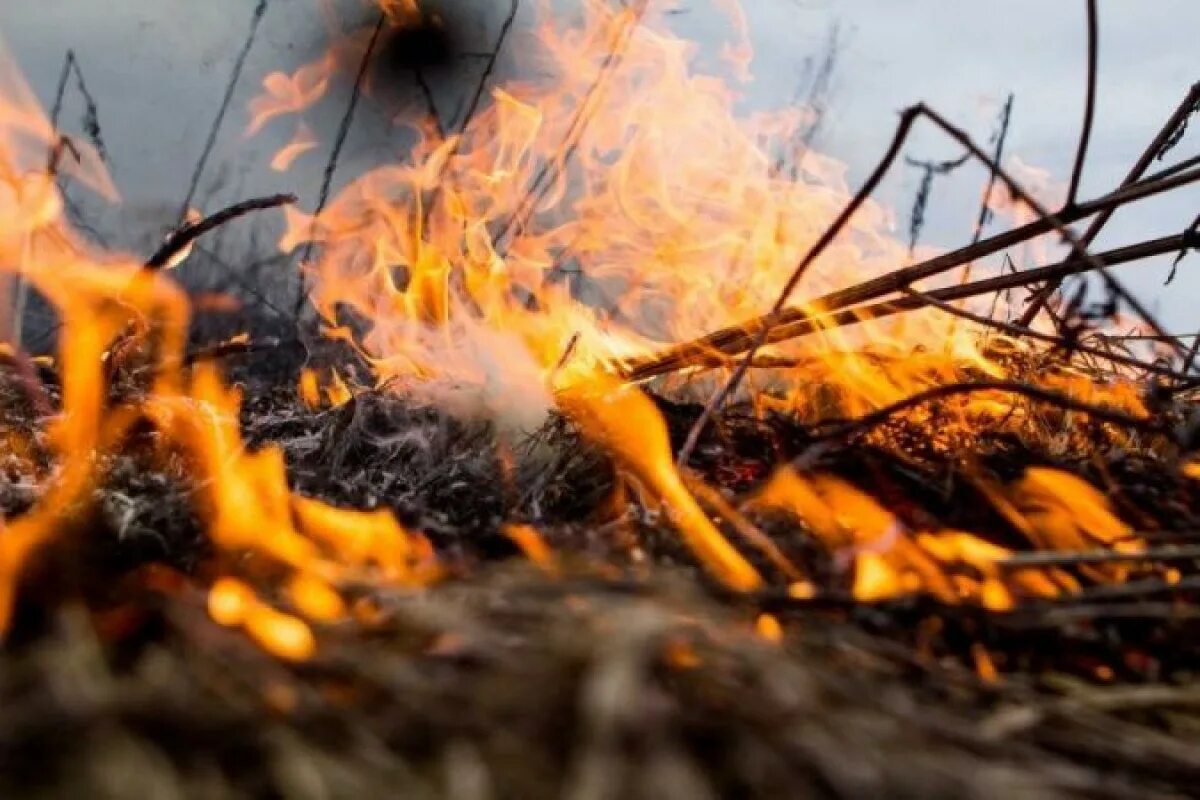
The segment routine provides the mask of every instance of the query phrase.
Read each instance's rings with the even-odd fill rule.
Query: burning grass
[[[1194,559],[1155,555],[1122,565],[1063,562],[1053,568],[1079,588],[998,613],[929,592],[867,602],[853,596],[864,564],[829,545],[822,532],[763,498],[775,463],[792,458],[822,488],[859,486],[858,508],[883,503],[905,526],[979,531],[993,541],[1019,546],[1022,533],[990,504],[979,475],[1011,487],[1036,463],[1109,487],[1115,511],[1129,527],[1156,528],[1155,548],[1186,546],[1189,534],[1165,532],[1200,510],[1199,487],[1144,450],[1131,453],[1116,431],[1081,422],[1074,435],[1093,438],[1086,457],[1030,448],[1013,429],[973,443],[978,461],[968,473],[950,450],[900,447],[926,428],[927,418],[904,419],[819,447],[792,417],[725,411],[697,449],[695,470],[730,499],[759,496],[744,512],[807,577],[807,593],[768,556],[743,547],[768,586],[751,594],[731,593],[702,570],[664,513],[612,502],[618,471],[611,459],[562,421],[546,427],[534,452],[498,457],[492,425],[462,422],[388,393],[363,390],[342,406],[314,412],[285,384],[244,407],[240,422],[248,444],[281,447],[293,490],[347,508],[390,508],[406,527],[428,536],[448,572],[440,585],[417,592],[370,582],[344,585],[347,612],[338,621],[312,624],[318,645],[310,659],[289,665],[237,631],[213,623],[202,585],[247,564],[215,553],[196,509],[198,486],[184,463],[161,463],[149,439],[131,440],[110,458],[97,509],[78,538],[46,553],[29,579],[0,672],[0,763],[8,791],[158,792],[310,795],[389,791],[428,797],[489,790],[501,796],[755,794],[999,796],[1034,790],[1053,796],[1173,795],[1197,778],[1190,678],[1197,666]],[[530,520],[553,557],[553,566],[527,561],[504,527],[512,519]],[[695,421],[698,405],[658,403],[678,444]],[[284,585],[263,599],[291,606]],[[740,547],[739,528],[726,522],[722,529]]]
[[[9,634],[0,662],[0,771],[15,791],[94,784],[149,792],[307,795],[394,792],[417,796],[831,795],[1094,795],[1188,791],[1197,776],[1192,682],[1200,566],[1193,359],[1109,273],[1107,267],[1196,246],[1196,228],[1095,256],[1087,247],[1113,210],[1200,178],[1192,163],[1144,174],[1177,138],[1200,96],[1194,87],[1117,191],[1086,202],[1075,197],[1091,115],[1066,201],[1056,212],[932,108],[906,109],[891,148],[858,193],[846,189],[839,165],[790,145],[803,113],[738,116],[733,89],[693,65],[693,53],[647,5],[584,4],[579,21],[536,29],[544,79],[478,93],[454,133],[428,108],[409,160],[365,173],[334,194],[332,177],[381,32],[420,9],[411,2],[381,4],[377,26],[335,42],[318,63],[267,78],[251,129],[306,111],[351,64],[357,78],[312,215],[283,194],[186,220],[147,261],[99,252],[66,223],[55,181],[61,170],[111,195],[98,150],[59,137],[13,72],[0,73],[0,265],[43,295],[61,318],[58,358],[37,362],[11,347],[2,362],[0,624]],[[167,271],[186,262],[197,239],[235,217],[282,206],[288,221],[281,248],[299,251],[316,317],[289,347],[243,335],[200,349],[190,342],[192,305]],[[1016,228],[913,264],[870,196],[918,121],[938,127],[1007,188]],[[921,290],[912,285],[1054,232],[1073,250],[1063,262]],[[1098,305],[1077,294],[1008,322],[1000,292],[1090,272],[1108,289]],[[1103,327],[1127,308],[1169,353],[1124,346]],[[739,40],[721,55],[744,78],[748,52]],[[1067,226],[1091,217],[1082,237]]]

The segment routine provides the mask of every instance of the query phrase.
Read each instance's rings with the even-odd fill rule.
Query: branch
[[[317,204],[312,219],[314,231],[319,217],[324,210],[328,202],[333,178],[336,172],[339,160],[350,130],[370,64],[386,22],[388,18],[386,12],[381,12],[359,66],[349,102],[341,120],[329,158],[324,171]],[[294,317],[298,324],[304,306],[309,298],[301,269],[301,281],[294,310]],[[302,268],[311,258],[314,244],[311,235],[300,258]]]
[[[1088,252],[1086,245],[1056,214],[1052,213],[1028,193],[999,165],[993,161],[961,130],[951,124],[937,112],[921,104],[921,113],[950,136],[972,152],[976,157],[993,168],[1005,184],[1013,198],[1023,203],[1048,222],[1080,258],[1090,261],[1111,292],[1119,297],[1158,334],[1166,336],[1166,331],[1149,310],[1111,274],[1102,262]],[[1187,353],[1180,343],[1174,342],[1181,356]]]
[[[903,111],[889,148],[861,188],[809,250],[788,279],[769,313],[764,318],[744,358],[728,381],[710,399],[692,427],[677,459],[678,465],[685,465],[696,445],[703,430],[728,397],[732,395],[746,374],[757,352],[766,342],[771,329],[801,279],[814,262],[835,239],[853,216],[879,185],[898,156],[920,112],[919,107],[913,107]]]
[[[1121,184],[1122,189],[1136,185],[1150,166],[1186,123],[1200,101],[1200,82],[1194,84],[1178,106],[1138,159]],[[1060,280],[1048,284],[1033,299],[1018,322],[1028,328],[1052,295],[1062,285]],[[1117,206],[1111,209],[1102,212],[1091,224],[1081,238],[1081,242],[1090,245],[1110,219]]]
[[[211,231],[233,220],[254,212],[296,203],[297,197],[291,194],[278,194],[271,196],[244,201],[217,212],[200,221],[175,230],[162,245],[144,264],[146,269],[157,270],[168,268],[177,257],[188,249],[197,239]]]
[[[615,35],[605,59],[571,121],[554,157],[543,164],[526,190],[522,200],[493,240],[501,259],[507,255],[512,236],[524,229],[540,203],[553,186],[557,175],[572,158],[589,125],[609,78],[620,65],[635,31],[648,9],[649,0],[640,0],[635,6],[627,7],[629,14]]]
[[[1186,374],[1152,363],[1142,361],[1133,357],[1092,346],[1082,342],[1073,342],[1060,335],[1047,334],[1010,323],[976,314],[948,303],[930,295],[910,288],[905,290],[906,294],[944,312],[984,326],[996,329],[1017,337],[1030,338],[1048,343],[1070,353],[1083,353],[1108,361],[1139,369],[1177,380],[1186,380]]]
[[[1087,73],[1084,117],[1065,205],[1069,207],[1075,203],[1085,163],[1094,121],[1098,64],[1098,14],[1096,0],[1086,0],[1087,12]]]
[[[210,128],[205,144],[198,161],[195,166],[187,194],[182,203],[178,218],[181,222],[186,218],[198,188],[199,182],[214,148],[219,132],[222,127],[249,54],[256,39],[259,28],[267,10],[269,0],[259,0],[253,14],[249,31],[237,58],[216,116]]]
[[[825,330],[869,322],[897,314],[926,308],[930,304],[914,296],[816,314],[801,316],[786,324],[777,326],[772,330],[768,343],[776,343]],[[699,364],[709,365],[712,359],[725,355],[731,357],[747,350],[753,341],[750,328],[725,329],[729,333],[723,348],[703,348],[693,343],[674,350],[667,354],[630,365],[623,374],[626,380],[638,382]],[[930,290],[924,296],[944,302],[969,298],[1017,288],[1041,281],[1087,272],[1092,267],[1088,262],[1073,259],[1054,264],[1014,273],[1006,273],[966,284]],[[1200,234],[1191,235],[1187,232],[1104,252],[1100,257],[1112,267],[1177,251],[1180,246],[1200,247]],[[904,291],[906,286],[899,286],[896,291]],[[1176,373],[1166,370],[1167,377]],[[718,364],[728,365],[727,359]]]
[[[973,260],[984,257],[1053,230],[1053,225],[1045,219],[1036,219],[1025,225],[996,235],[977,243],[827,294],[805,303],[805,307],[789,307],[778,313],[770,323],[774,330],[768,338],[769,343],[800,335],[789,330],[789,326],[798,325],[803,332],[817,313],[818,318],[899,291],[906,286],[949,271]],[[731,353],[743,352],[749,347],[755,332],[768,323],[769,314],[746,322],[724,328],[691,341],[676,345],[653,357],[634,363],[625,369],[624,376],[631,380],[641,380],[678,369],[699,355],[716,351]],[[1161,181],[1134,183],[1125,188],[1060,213],[1057,219],[1067,224],[1195,182],[1200,181],[1200,169],[1189,173],[1169,176]],[[1018,286],[1033,282],[1033,278],[1011,285]],[[805,308],[820,310],[810,313]],[[1085,269],[1063,274],[1074,274]]]
[[[1042,551],[1015,554],[997,562],[997,566],[1009,569],[1115,563],[1120,562],[1159,562],[1200,560],[1200,545],[1179,547],[1165,547],[1151,548],[1139,551],[1124,551],[1104,550],[1064,552],[1060,551]]]

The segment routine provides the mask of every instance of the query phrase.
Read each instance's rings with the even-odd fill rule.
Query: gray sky
[[[900,108],[923,99],[983,139],[991,131],[998,106],[1010,90],[1017,94],[1008,151],[1066,182],[1082,110],[1084,0],[965,0],[745,0],[756,51],[749,101],[765,107],[788,101],[805,58],[818,54],[833,22],[840,22],[843,40],[830,115],[817,149],[847,162],[855,185],[887,146]],[[249,0],[111,0],[42,0],[38,3],[9,1],[0,5],[0,32],[39,96],[50,103],[65,50],[74,47],[98,105],[114,176],[127,200],[122,210],[107,212],[99,222],[118,244],[144,247],[177,210],[249,22],[254,3]],[[1200,4],[1192,0],[1110,0],[1102,4],[1100,91],[1096,130],[1083,186],[1084,197],[1113,188],[1190,84],[1200,78],[1194,33],[1200,29]],[[209,205],[280,190],[295,190],[311,208],[324,158],[305,159],[310,169],[282,177],[266,169],[270,154],[291,135],[290,125],[275,126],[254,141],[243,138],[245,105],[269,70],[289,70],[315,56],[323,40],[315,0],[273,0],[200,190]],[[932,245],[955,246],[969,235],[984,172],[965,169],[935,188],[925,240]],[[1200,188],[1119,213],[1099,244],[1104,247],[1181,230],[1200,212]],[[1169,290],[1161,287],[1166,263],[1125,272],[1129,282],[1158,307],[1169,326],[1180,330],[1200,328],[1189,299],[1200,294],[1200,256],[1192,257]],[[350,140],[346,176],[381,158],[400,155],[383,119],[366,108]],[[709,3],[683,3],[678,28],[701,41],[715,41],[728,32],[727,18],[707,11]],[[897,209],[898,235],[904,235],[908,205],[919,176],[901,168],[878,197]],[[468,38],[491,39],[505,3],[477,2],[480,11],[465,16]],[[957,150],[926,128],[914,139],[909,155],[939,159],[957,156]],[[1181,158],[1200,152],[1199,123],[1176,153]],[[81,105],[72,98],[64,119],[77,119]]]

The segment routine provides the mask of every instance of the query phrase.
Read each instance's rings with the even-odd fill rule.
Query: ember
[[[733,32],[713,65],[673,31],[673,6],[584,0],[570,16],[545,3],[531,32],[520,32],[514,0],[477,86],[453,120],[440,114],[424,70],[452,56],[445,18],[414,0],[374,0],[366,27],[325,5],[332,41],[312,63],[262,79],[246,136],[292,131],[269,165],[284,175],[326,148],[310,114],[354,81],[316,206],[305,212],[291,194],[253,199],[206,216],[190,210],[148,259],[108,251],[75,229],[59,188],[68,180],[116,202],[101,143],[58,131],[10,63],[0,63],[0,268],[16,295],[32,290],[52,304],[60,325],[55,359],[29,356],[18,310],[1,366],[0,594],[0,699],[0,784],[23,793],[43,780],[28,765],[53,758],[64,790],[94,783],[111,760],[157,793],[193,794],[205,779],[232,793],[511,796],[981,794],[1169,795],[1192,790],[1200,765],[1191,748],[1200,559],[1195,348],[1168,334],[1109,268],[1200,246],[1196,229],[1095,254],[1089,248],[1116,209],[1200,180],[1194,158],[1150,172],[1180,141],[1200,98],[1194,86],[1117,190],[1086,201],[1078,196],[1095,103],[1096,9],[1090,2],[1088,111],[1069,182],[986,150],[929,106],[905,109],[890,149],[858,192],[846,185],[846,168],[803,143],[813,108],[743,113],[738,88],[754,77],[748,24],[737,2],[713,1]],[[241,329],[201,343],[192,315],[242,313],[241,300],[210,291],[191,299],[176,280],[204,236],[234,219],[283,208],[282,250],[303,276],[289,339],[265,339]],[[991,174],[973,243],[917,261],[873,193],[919,123],[941,133]],[[422,108],[390,109],[413,143],[402,159],[332,182],[358,104],[388,105],[371,70],[381,60],[416,79]],[[1098,275],[1104,298],[1057,292],[1064,277]],[[497,78],[499,57],[521,35],[516,79]],[[1013,227],[985,237],[982,222],[999,215]],[[915,162],[930,180],[953,164]],[[1071,253],[1051,264],[1052,236]],[[1005,270],[987,256],[1021,256]]]

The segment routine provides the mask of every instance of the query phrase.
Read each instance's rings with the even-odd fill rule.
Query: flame
[[[916,592],[926,592],[947,603],[976,602],[992,610],[1005,611],[1015,606],[1016,596],[1052,598],[1078,588],[1066,574],[1027,569],[1002,572],[1000,566],[1014,552],[967,532],[950,530],[912,531],[868,494],[837,477],[823,474],[804,476],[784,467],[746,504],[750,509],[779,509],[795,515],[831,551],[842,568],[853,573],[852,595],[863,601],[885,600]],[[1128,532],[1097,499],[1096,489],[1069,474],[1033,467],[1011,490],[1026,511],[1030,531],[1055,531],[1066,525],[1057,509],[1085,508],[1085,515],[1076,524],[1101,536]],[[811,586],[801,583],[800,597],[811,596]],[[1045,490],[1057,486],[1063,493]]]
[[[673,34],[670,8],[586,0],[569,20],[544,2],[526,47],[512,49],[533,58],[536,77],[503,82],[461,131],[442,137],[430,118],[407,122],[414,142],[407,159],[372,169],[351,180],[318,216],[288,208],[281,250],[315,245],[305,269],[329,335],[354,344],[385,384],[462,413],[483,414],[528,431],[554,406],[611,455],[650,500],[662,503],[687,544],[713,577],[735,590],[753,590],[763,579],[706,515],[672,460],[663,420],[646,396],[611,377],[630,360],[760,314],[771,305],[797,263],[851,198],[844,165],[793,142],[810,110],[742,113],[728,82],[706,69],[696,47]],[[855,596],[873,600],[923,590],[946,602],[977,602],[1002,611],[1024,596],[1049,597],[1077,588],[1071,577],[1048,570],[999,571],[1009,551],[966,532],[910,530],[872,497],[839,478],[782,471],[750,502],[792,511],[852,570]],[[1030,344],[993,336],[986,350],[980,327],[933,310],[827,331],[764,351],[797,364],[752,375],[745,392],[759,411],[780,410],[811,419],[862,414],[931,387],[976,375],[999,379],[1012,376],[1003,354],[1028,351]],[[1059,473],[1033,470],[1013,488],[994,492],[993,503],[1039,547],[1118,541],[1115,519],[1090,488]],[[868,201],[802,284],[800,296],[812,297],[900,266],[908,256],[887,209]],[[928,430],[932,445],[948,450],[979,431],[1005,426],[1022,431],[1041,424],[1042,413],[1002,393],[981,393],[906,412],[904,419]],[[1133,383],[1106,384],[1063,370],[1038,379],[1079,399],[1143,415],[1147,412]],[[736,0],[712,0],[732,30],[719,59],[738,81],[750,80],[752,55],[744,9]],[[1009,160],[1037,197],[1049,203],[1060,188],[1046,172]],[[371,323],[361,335],[336,324],[342,306]],[[420,13],[415,2],[376,1],[390,17]],[[1019,217],[1026,211],[996,190],[992,209]],[[315,407],[321,395],[315,376],[305,376],[302,392]],[[787,577],[803,594],[812,586],[788,564]],[[327,62],[337,62],[345,41],[333,42]],[[1056,446],[1066,451],[1075,445],[1068,433]],[[736,529],[736,511],[718,511]]]
[[[307,110],[317,103],[326,93],[336,68],[332,53],[328,53],[317,60],[301,67],[292,74],[273,72],[263,79],[263,92],[249,102],[250,122],[247,135],[251,136],[259,132],[272,120],[278,117],[300,113]]]
[[[669,515],[682,534],[684,541],[713,576],[729,588],[738,591],[748,591],[758,588],[763,581],[758,573],[716,528],[686,488],[673,462],[665,423],[651,401],[638,388],[618,384],[611,379],[596,379],[584,385],[569,386],[559,393],[558,402],[561,408],[589,437],[612,453],[625,468],[667,507]]]
[[[770,307],[798,262],[850,199],[844,165],[806,149],[797,157],[793,139],[806,110],[744,113],[728,83],[703,68],[695,47],[672,34],[670,6],[585,0],[569,22],[546,5],[524,55],[534,59],[537,77],[498,86],[462,131],[442,137],[434,120],[412,120],[409,158],[356,176],[316,215],[288,208],[281,249],[315,246],[304,269],[328,332],[355,347],[383,383],[461,410],[508,418],[527,431],[554,407],[615,459],[624,480],[662,510],[710,577],[734,592],[757,591],[765,580],[701,506],[697,495],[780,564],[796,599],[819,590],[725,501],[674,464],[666,423],[648,395],[614,376],[629,360],[755,316]],[[378,615],[368,604],[347,605],[341,588],[366,580],[419,589],[442,575],[428,541],[384,510],[342,509],[290,492],[281,448],[247,449],[238,425],[241,396],[210,364],[183,367],[191,308],[172,277],[120,254],[99,253],[70,230],[46,155],[61,141],[12,65],[0,59],[0,272],[27,280],[55,306],[63,321],[60,339],[61,409],[47,429],[53,468],[44,472],[37,502],[0,533],[0,630],[10,620],[20,578],[39,549],[86,518],[104,456],[126,445],[133,426],[152,425],[159,453],[188,463],[199,515],[216,550],[220,572],[207,594],[209,614],[284,659],[305,660],[316,651],[316,626]],[[1006,570],[1012,552],[965,530],[916,530],[870,495],[839,477],[784,469],[743,506],[791,513],[836,556],[858,598],[871,601],[922,591],[946,603],[974,602],[1003,612],[1025,597],[1053,597],[1079,588],[1073,578],[1052,570]],[[982,344],[978,329],[932,311],[817,334],[764,351],[797,364],[762,372],[746,383],[757,410],[779,408],[809,419],[860,413],[970,373],[1006,377],[1010,367]],[[1035,467],[1009,487],[985,487],[998,511],[1037,548],[1136,550],[1142,546],[1097,489],[1062,472]],[[800,297],[811,297],[898,266],[907,258],[887,210],[869,201],[800,287]],[[325,55],[291,73],[271,73],[250,105],[250,135],[285,115],[302,115],[320,103],[363,31],[335,41]],[[936,410],[914,408],[904,419],[925,427],[934,443],[993,427],[1037,424],[1033,411],[993,392],[949,401]],[[1130,383],[1105,386],[1065,371],[1042,382],[1140,415],[1147,412]],[[58,171],[110,200],[119,196],[97,152],[73,142]],[[301,374],[298,394],[314,410],[350,402],[353,393],[336,370]],[[107,384],[125,345],[134,345],[150,364],[142,391],[114,400]],[[743,81],[752,76],[746,21],[738,3],[719,0],[735,35],[721,59]],[[556,570],[554,554],[534,528],[510,524],[504,530],[537,564]],[[302,120],[271,165],[284,171],[317,142]],[[376,0],[393,25],[423,13],[415,0]],[[337,324],[341,305],[369,323],[362,335]],[[764,615],[755,627],[771,641],[783,636],[778,621]],[[1123,579],[1126,567],[1091,568],[1097,580]],[[17,455],[31,449],[18,435],[4,442]]]
[[[203,363],[186,372],[182,365],[190,312],[184,292],[164,272],[146,269],[133,259],[96,254],[67,227],[53,179],[30,165],[30,154],[51,147],[57,137],[10,64],[0,64],[0,269],[20,273],[55,306],[62,319],[58,362],[62,381],[61,411],[48,426],[49,447],[56,460],[32,509],[7,523],[0,538],[0,631],[11,618],[18,581],[27,563],[42,546],[86,518],[103,453],[118,449],[133,423],[144,419],[159,430],[158,447],[186,458],[197,487],[197,509],[215,545],[224,552],[255,555],[289,572],[292,601],[300,614],[323,623],[343,613],[335,584],[361,576],[415,587],[434,578],[427,547],[383,511],[369,513],[339,510],[289,492],[281,450],[269,447],[250,453],[241,440],[238,424],[240,393],[224,385],[214,367]],[[209,611],[219,623],[242,628],[265,648],[287,659],[307,659],[316,647],[308,623],[261,600],[250,584],[228,574],[213,583]],[[111,349],[128,339],[144,339],[152,367],[146,393],[116,404],[109,400],[104,358]],[[100,169],[99,159],[81,156],[73,169],[87,185],[110,197],[117,196],[106,173],[83,173],[84,168]]]
[[[286,172],[300,156],[316,148],[319,143],[314,134],[302,121],[298,126],[292,140],[275,154],[270,164],[271,169],[280,172]]]

